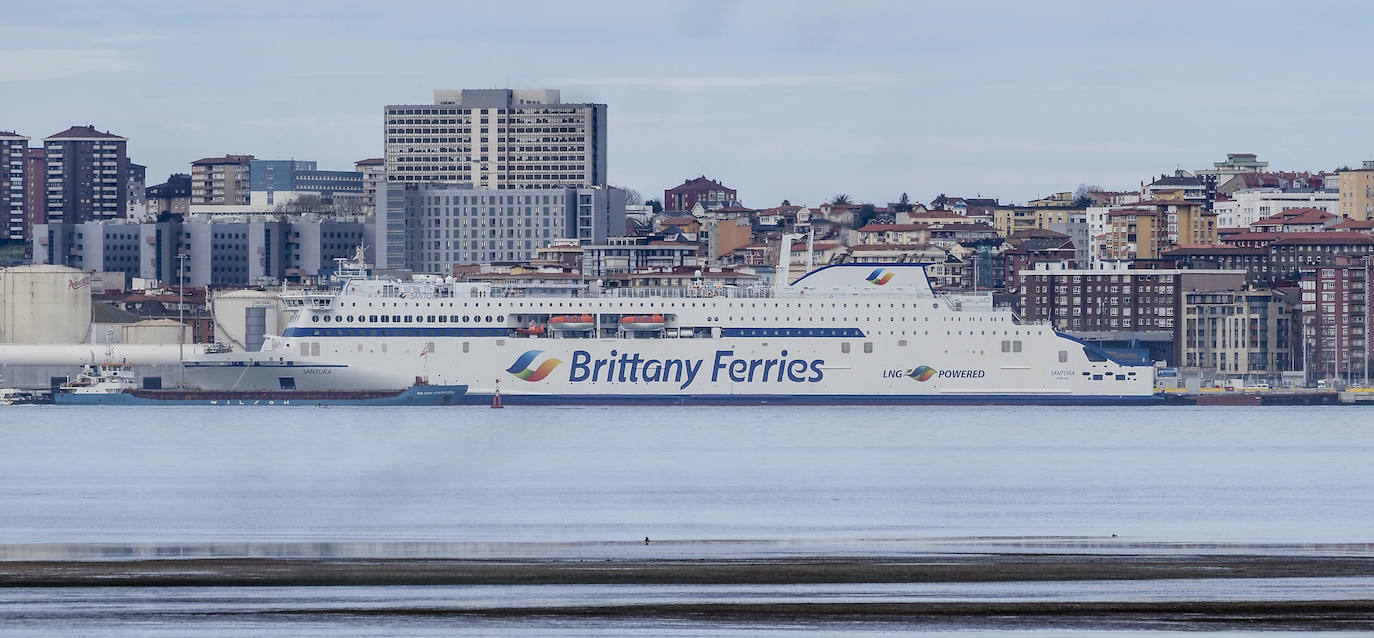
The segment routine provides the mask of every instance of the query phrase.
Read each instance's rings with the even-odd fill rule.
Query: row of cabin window
[[[493,322],[505,322],[504,316],[463,316],[453,315],[449,316],[439,315],[418,316],[406,315],[358,315],[356,318],[357,322],[370,323],[413,323],[422,322],[426,323]],[[335,318],[329,315],[313,315],[312,320],[317,323],[322,322],[327,323],[335,321],[341,323],[347,322],[351,323],[355,322],[355,316],[351,315]]]

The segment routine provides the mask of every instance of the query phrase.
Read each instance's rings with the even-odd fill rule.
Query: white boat
[[[200,353],[184,364],[188,383],[211,389],[367,389],[399,387],[418,376],[469,386],[463,402],[486,404],[499,389],[506,405],[587,403],[702,404],[752,403],[857,404],[1054,404],[1155,402],[1153,365],[1118,360],[1097,347],[1056,331],[1050,325],[1021,322],[1011,311],[992,307],[990,296],[948,296],[932,291],[923,264],[846,264],[819,268],[789,285],[772,288],[694,287],[678,291],[618,289],[583,295],[541,296],[537,291],[424,277],[410,282],[351,277],[335,290],[285,294],[284,300],[299,309],[281,337],[268,337],[260,352]],[[625,330],[628,317],[648,317],[652,330]],[[556,323],[577,323],[578,330],[554,329]]]
[[[129,389],[134,389],[138,387],[136,370],[133,364],[124,362],[106,362],[83,366],[77,378],[59,386],[58,394],[87,395],[111,395],[120,394]]]
[[[0,388],[0,406],[7,406],[31,404],[44,402],[42,398],[34,391],[18,388]],[[3,384],[3,378],[0,378],[0,384]]]

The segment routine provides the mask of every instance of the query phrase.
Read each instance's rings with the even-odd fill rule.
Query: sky
[[[149,185],[203,157],[237,153],[318,161],[322,169],[351,170],[354,160],[383,155],[383,108],[389,104],[431,103],[435,88],[560,88],[564,101],[608,104],[610,184],[637,189],[648,199],[661,198],[663,190],[703,174],[736,189],[744,205],[818,204],[841,192],[860,202],[929,201],[939,194],[990,197],[1016,203],[1086,184],[1127,191],[1165,171],[1206,168],[1231,152],[1256,153],[1275,170],[1328,170],[1374,158],[1374,16],[1367,2],[876,1],[694,0],[463,2],[102,2],[9,3],[0,48],[0,128],[40,139],[79,123],[128,137],[131,160],[148,166]]]

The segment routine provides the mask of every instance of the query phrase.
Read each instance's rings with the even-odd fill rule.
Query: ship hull
[[[349,391],[343,390],[321,391],[228,391],[206,390],[137,390],[108,394],[83,394],[69,393],[56,395],[55,402],[60,405],[197,405],[222,406],[307,406],[340,405],[427,406],[460,404],[467,386],[417,386],[395,391]]]

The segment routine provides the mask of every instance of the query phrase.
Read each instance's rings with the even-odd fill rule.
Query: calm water
[[[76,408],[31,406],[0,411],[0,559],[137,555],[344,555],[514,557],[722,556],[994,550],[1055,551],[1373,551],[1374,532],[1374,412],[1359,408],[527,408]],[[203,588],[0,591],[0,635],[60,635],[100,628],[105,635],[186,635],[182,620],[164,620],[152,611],[226,605],[236,611],[308,598],[324,606],[360,597],[402,607],[436,596],[492,601],[537,595],[484,587],[459,594],[402,587],[217,593]],[[404,620],[376,625],[315,619],[288,630],[293,635],[641,634],[706,635],[784,633],[797,627],[502,624],[460,626]],[[1031,597],[1088,599],[1094,584],[1020,585],[991,585],[790,591],[539,590],[547,597],[651,597],[848,596],[976,600]],[[1113,585],[1124,598],[1228,594],[1243,599],[1345,588],[1364,598],[1374,595],[1370,581],[1313,581],[1298,583],[1205,584],[1211,593],[1168,584]],[[208,615],[201,636],[260,635],[268,625]]]
[[[734,539],[755,540],[1059,536],[1111,537],[1134,541],[1315,543],[1374,541],[1374,412],[1350,407],[1252,408],[505,408],[79,408],[29,406],[0,412],[0,543],[159,543],[323,541],[535,542]]]

